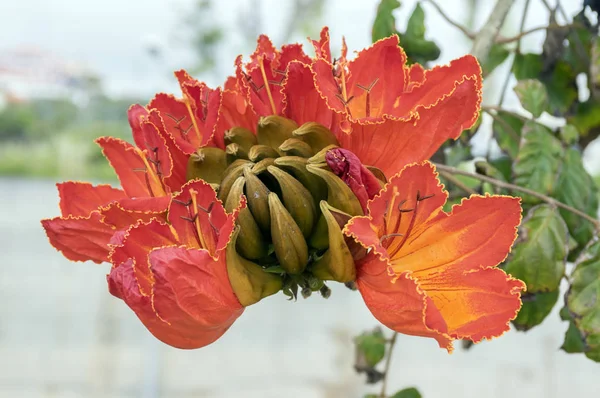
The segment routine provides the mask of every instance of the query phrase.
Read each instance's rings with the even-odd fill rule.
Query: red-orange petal
[[[481,69],[476,58],[471,55],[467,55],[452,61],[449,65],[437,66],[430,70],[425,71],[424,80],[421,84],[413,85],[411,91],[404,93],[398,97],[392,109],[388,110],[391,116],[404,118],[408,117],[414,112],[420,112],[420,109],[434,106],[446,97],[456,95],[463,97],[465,109],[455,114],[463,125],[463,129],[469,128],[477,121],[479,106],[481,101],[482,79]],[[474,84],[466,91],[460,91],[461,83],[467,79],[471,80]]]
[[[161,221],[166,222],[166,214],[171,197],[165,196],[163,197],[131,199],[124,199],[112,203],[107,206],[100,209],[103,218],[103,222],[114,227],[118,230],[126,229],[140,221],[147,223],[155,217]]]
[[[76,217],[87,217],[93,211],[110,203],[127,197],[123,190],[117,189],[105,184],[94,186],[90,183],[82,182],[69,181],[57,184],[60,200],[59,206],[63,217],[71,216]]]
[[[235,221],[236,213],[227,214],[221,201],[217,199],[216,194],[209,184],[201,180],[192,180],[186,184],[178,195],[174,196],[168,211],[168,220],[178,235],[180,243],[192,248],[205,249],[213,256],[228,243]]]
[[[323,27],[320,33],[319,40],[315,40],[309,39],[314,48],[315,54],[317,59],[321,58],[330,63],[332,62],[332,59],[330,47],[330,42],[329,27]]]
[[[111,137],[101,137],[96,140],[97,144],[101,147],[103,153],[116,173],[125,192],[130,197],[142,197],[157,196],[162,194],[162,188],[153,186],[150,181],[146,179],[146,166],[141,157],[138,149],[123,140]]]
[[[402,94],[407,78],[408,71],[406,67],[406,55],[400,46],[398,36],[393,36],[379,40],[370,47],[359,52],[355,58],[348,63],[349,78],[346,85],[348,98],[352,98],[348,105],[350,115],[353,120],[368,118],[379,118],[386,114],[390,114],[396,98]]]
[[[215,260],[203,250],[189,250],[184,248],[170,247],[155,250],[150,256],[155,283],[151,297],[141,294],[134,271],[134,266],[132,259],[113,269],[107,278],[111,294],[124,300],[153,335],[166,344],[183,349],[191,349],[203,347],[215,341],[224,334],[233,323],[243,312],[243,308],[235,296],[229,283],[224,261]]]
[[[129,107],[127,115],[130,127],[132,131],[133,140],[138,147],[142,148],[146,147],[144,142],[145,138],[140,126],[141,121],[148,115],[148,110],[144,107],[138,104],[134,104]]]
[[[146,118],[146,122],[152,124],[157,130],[160,136],[163,139],[171,161],[171,166],[170,170],[165,170],[165,167],[161,168],[162,179],[171,192],[178,192],[186,182],[187,164],[190,155],[185,153],[177,144],[173,136],[167,132],[164,122],[158,110],[154,109],[151,109]]]
[[[452,339],[443,332],[446,328],[446,323],[429,297],[425,295],[419,287],[416,281],[412,279],[408,273],[403,273],[393,280],[387,271],[387,263],[371,255],[357,265],[357,277],[356,284],[367,306],[374,316],[384,325],[395,331],[406,334],[434,338],[442,348],[452,351]]]
[[[154,219],[147,223],[140,221],[127,230],[119,245],[113,248],[109,256],[109,261],[113,264],[113,268],[117,267],[129,260],[133,260],[136,279],[138,282],[140,290],[143,295],[150,295],[153,282],[153,278],[148,260],[149,253],[155,248],[173,245],[178,243],[177,238],[168,225]]]
[[[370,248],[384,258],[389,258],[386,247],[396,245],[406,237],[409,230],[415,235],[419,235],[422,227],[431,219],[436,217],[440,214],[448,196],[439,181],[433,165],[427,161],[421,164],[409,165],[391,179],[373,200],[369,201],[367,216],[355,217],[350,220],[344,230],[345,234],[353,237],[365,247]],[[417,208],[416,212],[410,211]]]
[[[102,217],[99,212],[94,211],[85,217],[58,217],[51,219],[46,219],[41,221],[51,244],[58,250],[62,252],[65,257],[73,261],[85,261],[89,260],[99,263],[108,261],[109,249],[108,245],[114,233],[116,232],[114,228],[106,224],[102,223]]]
[[[342,147],[350,150],[358,156],[364,164],[378,167],[388,176],[394,175],[406,165],[412,163],[429,159],[446,140],[458,138],[464,129],[471,125],[472,117],[478,111],[480,98],[477,92],[477,81],[473,78],[464,81],[456,87],[453,94],[442,99],[433,106],[426,108],[420,108],[419,112],[410,119],[406,120],[402,119],[398,120],[384,118],[383,122],[370,124],[352,123],[352,130],[350,134],[342,134],[338,138]]]
[[[317,122],[332,130],[337,130],[341,116],[330,109],[324,99],[315,88],[314,74],[311,70],[309,66],[299,62],[291,62],[288,67],[286,79],[284,82],[283,89],[285,107],[283,112],[286,117],[292,119],[299,125],[309,122]]]
[[[213,140],[215,146],[225,149],[224,138],[225,132],[233,127],[243,127],[255,133],[257,127],[258,119],[257,115],[247,101],[245,96],[239,92],[226,90],[222,93],[222,104],[219,119]]]
[[[425,75],[426,71],[420,63],[415,63],[409,67],[408,74],[408,78],[405,87],[405,91],[410,91],[418,85],[422,84],[425,80]]]

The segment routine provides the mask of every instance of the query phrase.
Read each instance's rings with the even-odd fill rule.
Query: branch
[[[472,47],[471,52],[482,64],[486,61],[492,46],[507,15],[515,0],[497,0],[496,5],[482,29],[477,33]]]
[[[466,36],[471,40],[475,39],[475,34],[467,29],[466,27],[451,19],[436,2],[435,0],[423,0],[429,3],[437,10],[441,17],[447,21],[451,25],[458,29]]]
[[[505,44],[520,40],[523,37],[536,32],[543,30],[568,30],[574,28],[578,28],[583,27],[579,24],[575,23],[567,25],[561,25],[556,23],[552,23],[547,26],[541,26],[524,31],[512,37],[500,38],[496,40],[496,44]]]
[[[600,221],[597,219],[577,209],[556,200],[548,196],[526,188],[499,180],[483,175],[460,170],[459,169],[441,164],[435,163],[436,168],[442,171],[457,175],[461,175],[475,178],[494,185],[498,187],[521,192],[537,198],[553,206],[562,208],[583,218],[592,223],[596,229],[600,231]]]
[[[474,190],[470,188],[463,183],[453,175],[445,171],[441,170],[440,171],[440,175],[452,183],[465,192],[471,195],[473,194],[477,194],[478,193]]]
[[[393,350],[394,349],[398,333],[394,331],[394,333],[390,340],[384,371],[384,375],[382,383],[382,388],[380,394],[380,398],[386,398],[386,392],[388,376]]]
[[[520,53],[521,47],[521,42],[520,37],[517,41],[516,52],[511,64],[511,66],[508,71],[505,80],[503,84],[502,89],[500,96],[498,105],[501,106],[504,100],[512,74],[513,74],[513,69],[515,64],[516,58]],[[530,4],[530,0],[526,0],[523,13],[522,18],[520,23],[519,32],[522,33],[524,28]]]

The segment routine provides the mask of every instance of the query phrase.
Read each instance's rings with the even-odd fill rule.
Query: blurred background
[[[49,245],[38,220],[59,215],[55,182],[69,179],[116,183],[116,179],[92,139],[106,135],[131,139],[125,111],[133,103],[146,104],[157,91],[179,94],[171,71],[183,68],[215,87],[233,72],[233,61],[238,54],[250,55],[258,35],[266,32],[277,45],[298,41],[307,47],[306,36],[317,37],[322,26],[329,25],[334,53],[338,52],[343,34],[351,51],[368,47],[378,0],[199,0],[105,0],[101,2],[22,0],[0,2],[0,299],[0,397],[293,397],[314,398],[362,397],[366,391],[364,376],[355,374],[353,336],[378,324],[363,304],[359,294],[335,285],[329,301],[316,297],[289,303],[281,293],[248,310],[217,343],[197,351],[180,351],[156,341],[122,302],[108,294],[105,280],[108,264],[70,263]],[[425,397],[514,397],[587,397],[599,391],[599,364],[559,351],[566,324],[555,314],[528,334],[512,331],[497,341],[481,343],[467,352],[458,345],[452,356],[439,349],[434,341],[400,335],[393,360],[390,390],[417,385]],[[442,48],[441,64],[470,51],[471,44],[459,31],[447,24],[429,4],[424,4],[428,36]],[[475,30],[482,25],[495,2],[485,0],[448,0],[439,3],[450,17]],[[486,82],[483,100],[496,101],[509,64],[495,70]],[[532,2],[525,29],[547,24],[548,12],[539,2]],[[524,1],[515,4],[502,33],[516,35]],[[600,170],[599,145],[590,145],[585,158],[590,173]],[[522,49],[540,49],[544,31],[524,37]],[[417,0],[404,0],[396,16],[401,28]],[[563,0],[566,15],[573,15],[582,8],[580,0]],[[519,107],[510,85],[504,105]],[[474,147],[492,133],[484,126]]]

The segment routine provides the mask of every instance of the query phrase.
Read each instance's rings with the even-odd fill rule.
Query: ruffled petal
[[[283,90],[285,105],[283,113],[288,118],[292,119],[299,125],[309,122],[317,122],[335,132],[341,118],[339,114],[331,110],[323,98],[315,88],[314,74],[311,70],[309,66],[299,62],[291,62],[288,67],[286,79],[283,86]]]
[[[185,153],[176,143],[172,135],[167,132],[164,122],[160,114],[156,109],[151,109],[147,116],[146,123],[152,124],[164,141],[167,150],[171,161],[171,166],[169,171],[164,167],[161,169],[162,179],[171,192],[178,192],[187,181],[186,177],[188,160],[190,155]],[[156,140],[160,142],[163,140]]]
[[[506,258],[517,235],[517,229],[521,219],[520,199],[506,196],[473,196],[454,207],[451,213],[439,213],[437,217],[428,220],[417,233],[411,233],[402,248],[391,256],[391,264],[396,272],[412,271],[419,282],[442,272],[453,272],[461,274],[476,271],[481,268],[494,267]]]
[[[348,63],[349,77],[346,85],[348,98],[352,98],[348,105],[351,118],[355,120],[369,118],[380,118],[385,114],[389,114],[397,97],[401,95],[404,89],[407,78],[406,55],[399,45],[398,35],[393,36],[379,40],[370,47],[358,53],[355,59]]]
[[[429,161],[422,164],[410,165],[394,176],[390,180],[374,199],[369,202],[367,216],[352,218],[343,230],[345,234],[354,238],[365,247],[372,249],[382,257],[389,258],[388,251],[393,249],[402,244],[409,234],[418,236],[427,225],[428,220],[435,219],[442,211],[442,206],[446,203],[447,195],[439,181],[433,165]],[[401,269],[395,272],[401,273]]]
[[[83,182],[69,181],[57,184],[60,200],[59,204],[62,216],[85,217],[95,210],[110,203],[127,197],[123,190],[117,189],[105,184],[96,186]]]
[[[127,112],[129,125],[132,131],[132,135],[134,142],[138,147],[143,148],[145,147],[145,138],[140,125],[141,121],[148,116],[148,110],[140,104],[135,104],[131,105]]]
[[[217,262],[204,251],[173,247],[158,249],[151,254],[152,269],[155,281],[153,293],[149,296],[141,294],[134,270],[135,266],[131,260],[113,269],[107,279],[111,294],[124,300],[153,335],[166,344],[179,348],[190,349],[203,347],[217,340],[242,313],[243,309],[235,297],[228,281],[224,262]]]
[[[229,240],[234,227],[237,211],[229,214],[225,211],[221,201],[217,199],[216,194],[209,184],[201,180],[193,180],[186,184],[180,193],[173,198],[168,213],[168,220],[177,233],[180,242],[189,247],[207,250],[212,256],[224,248]]]
[[[65,218],[58,217],[41,221],[51,244],[58,250],[62,252],[65,257],[73,261],[85,261],[89,260],[99,263],[108,261],[109,249],[108,245],[112,237],[115,232],[114,228],[102,222],[102,217],[99,212],[94,211],[85,217],[74,217],[70,216]]]
[[[218,123],[213,139],[214,145],[222,149],[225,149],[224,138],[225,132],[233,127],[243,127],[255,133],[258,122],[258,116],[246,100],[246,98],[243,94],[233,91],[223,90],[221,111]]]
[[[363,164],[374,166],[382,170],[386,176],[394,175],[406,165],[412,163],[429,159],[446,140],[458,138],[463,130],[471,126],[473,115],[478,112],[480,97],[474,94],[477,89],[477,81],[473,79],[467,79],[458,85],[452,95],[444,98],[429,108],[420,108],[419,112],[407,120],[386,119],[382,122],[371,124],[352,123],[352,133],[337,136],[341,146],[355,153],[361,160]]]
[[[512,278],[499,268],[481,268],[468,272],[457,272],[455,269],[425,278],[418,278],[419,284],[424,292],[431,300],[445,321],[447,326],[446,333],[456,339],[468,339],[475,342],[500,336],[509,329],[509,322],[516,317],[521,307],[520,292],[525,289],[525,285],[522,281]],[[428,317],[426,322],[431,323]]]
[[[309,57],[304,53],[302,44],[294,43],[296,44],[287,44],[282,46],[277,67],[278,70],[283,72],[291,62],[300,62],[304,64],[308,65],[312,62],[310,57]]]
[[[425,81],[425,75],[426,71],[421,64],[417,63],[413,63],[409,68],[408,73],[408,78],[405,85],[405,91],[411,91],[415,87],[421,84]]]
[[[136,224],[140,221],[146,223],[155,218],[162,222],[166,222],[166,214],[170,201],[170,197],[166,197],[130,199],[124,199],[112,203],[107,206],[100,209],[100,213],[102,214],[104,223],[112,226],[119,230],[127,229],[131,226]]]
[[[165,196],[164,188],[156,173],[156,170],[149,164],[141,150],[122,140],[110,137],[101,137],[96,140],[97,144],[101,147],[103,153],[115,171],[124,190],[129,197]]]
[[[136,279],[138,282],[140,290],[143,295],[150,295],[152,285],[154,281],[149,266],[148,255],[154,248],[173,245],[177,243],[177,237],[169,226],[156,220],[151,220],[148,224],[141,221],[129,228],[121,239],[121,243],[112,250],[109,257],[110,262],[113,264],[113,268],[121,265],[129,260],[133,260]]]
[[[425,295],[419,287],[416,281],[412,279],[408,273],[403,273],[394,280],[387,272],[387,263],[373,256],[368,256],[366,260],[357,265],[357,277],[356,284],[367,306],[374,316],[384,325],[395,331],[406,334],[434,338],[439,344],[441,348],[452,350],[452,339],[442,331],[447,329],[445,322],[430,298]]]
[[[281,72],[277,67],[275,61],[266,57],[257,59],[256,65],[247,65],[245,69],[240,56],[236,60],[236,72],[237,82],[241,91],[246,97],[251,107],[258,116],[280,115],[283,107],[283,95],[281,91],[282,86],[285,75],[285,71]]]
[[[479,108],[481,101],[482,79],[481,68],[476,58],[469,54],[461,58],[454,60],[448,65],[435,67],[425,72],[423,83],[413,84],[410,91],[402,94],[396,100],[392,100],[393,108],[389,110],[389,114],[395,117],[407,118],[414,112],[420,112],[420,109],[435,106],[444,98],[449,96],[458,95],[462,97],[463,105],[459,106],[455,105],[455,115],[463,125],[463,129],[470,128],[477,120]],[[473,82],[466,90],[460,90],[462,83],[467,79]],[[458,112],[459,107],[466,107]]]
[[[321,58],[330,63],[332,62],[332,59],[330,47],[330,42],[329,27],[323,27],[320,33],[319,40],[315,40],[309,39],[314,48],[315,54],[317,59]]]

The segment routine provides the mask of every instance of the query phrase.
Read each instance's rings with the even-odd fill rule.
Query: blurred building
[[[99,79],[97,75],[82,63],[67,60],[50,52],[34,47],[17,47],[12,49],[0,50],[0,108],[7,103],[12,102],[29,101],[39,99],[68,99],[77,104],[86,103],[92,93],[99,89]]]

